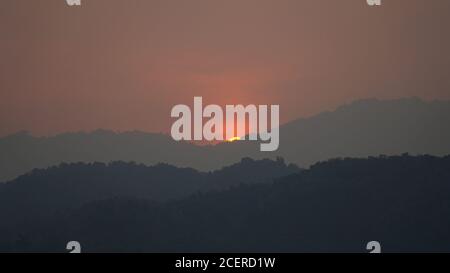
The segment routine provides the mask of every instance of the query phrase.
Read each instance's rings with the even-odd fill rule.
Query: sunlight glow
[[[229,142],[233,142],[239,140],[241,140],[241,138],[237,136],[238,137],[233,137],[225,141]]]

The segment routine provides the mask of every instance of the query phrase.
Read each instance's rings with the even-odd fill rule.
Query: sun
[[[239,140],[241,140],[241,138],[237,136],[235,137],[233,137],[226,140],[228,142],[233,142]]]

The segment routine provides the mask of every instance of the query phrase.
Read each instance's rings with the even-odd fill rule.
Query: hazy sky
[[[82,0],[82,7],[68,7],[64,0],[0,0],[0,136],[27,129],[40,136],[68,131],[91,130],[99,128],[119,130],[137,130],[168,132],[171,126],[170,111],[174,104],[191,104],[195,95],[203,96],[205,103],[227,104],[280,104],[281,122],[311,115],[360,98],[393,98],[417,96],[427,99],[450,99],[450,0],[384,0],[381,7],[368,7],[365,0],[252,0],[159,0]]]

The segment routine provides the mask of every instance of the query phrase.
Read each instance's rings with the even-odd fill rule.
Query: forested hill
[[[4,228],[0,246],[6,251],[64,251],[65,241],[78,240],[83,246],[84,251],[130,251],[197,252],[220,251],[245,252],[366,252],[366,243],[375,240],[381,242],[383,252],[431,252],[450,251],[450,156],[443,157],[419,156],[414,157],[406,155],[360,159],[337,159],[318,163],[308,169],[277,179],[275,183],[244,184],[230,189],[199,194],[163,204],[156,203],[136,198],[115,198],[90,202],[71,210],[66,210],[46,221],[34,222],[8,230]]]

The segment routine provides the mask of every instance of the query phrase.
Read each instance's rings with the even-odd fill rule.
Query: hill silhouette
[[[450,252],[450,219],[450,156],[443,157],[419,156],[414,157],[406,155],[360,159],[336,159],[315,164],[309,169],[280,178],[274,183],[258,183],[242,184],[227,190],[196,194],[183,199],[164,203],[157,203],[138,198],[116,198],[92,201],[73,209],[66,210],[45,221],[29,222],[11,229],[4,228],[0,234],[0,248],[4,251],[49,251],[64,252],[63,247],[68,240],[79,240],[86,252],[218,252],[366,252],[365,246],[368,241],[376,240],[380,242],[384,252]]]
[[[0,217],[4,225],[14,225],[23,221],[40,220],[64,209],[76,208],[83,204],[93,201],[117,197],[122,198],[140,198],[160,202],[165,202],[186,197],[195,193],[222,190],[244,183],[250,184],[257,183],[269,183],[275,178],[298,172],[299,168],[293,165],[286,165],[282,159],[274,161],[268,159],[256,161],[249,158],[244,158],[240,162],[213,172],[206,173],[187,168],[180,168],[165,164],[159,164],[151,167],[140,164],[120,162],[113,162],[109,164],[97,163],[81,163],[63,164],[45,169],[37,169],[10,182],[0,185]]]
[[[250,157],[255,159],[283,157],[287,161],[305,168],[318,161],[338,157],[358,157],[375,156],[380,154],[391,155],[401,154],[407,152],[411,154],[429,154],[441,156],[450,153],[450,113],[450,102],[446,101],[427,102],[414,98],[409,99],[387,100],[370,99],[357,101],[343,106],[331,112],[325,112],[315,116],[290,122],[280,127],[280,149],[274,153],[260,152],[258,143],[245,141],[221,144],[213,146],[199,146],[184,142],[175,142],[167,135],[138,132],[117,133],[110,131],[100,130],[89,133],[70,133],[49,137],[34,137],[24,132],[6,137],[0,139],[0,181],[10,180],[35,168],[44,168],[64,162],[90,162],[133,161],[149,165],[153,165],[162,162],[181,167],[189,167],[204,171],[219,169],[224,166],[232,164],[244,157]]]
[[[356,101],[350,104],[342,106],[331,112],[324,112],[309,118],[299,119],[280,126],[280,147],[276,152],[270,153],[259,152],[257,144],[246,142],[216,145],[215,150],[219,154],[224,154],[224,158],[232,158],[236,154],[241,153],[256,159],[270,156],[274,157],[279,156],[284,158],[287,162],[291,162],[303,167],[307,167],[319,161],[340,157],[364,157],[382,155],[396,155],[407,153],[415,155],[426,154],[441,156],[450,154],[450,142],[446,141],[450,136],[450,101],[437,101],[427,102],[417,98],[409,98],[407,99],[387,100],[369,99]]]

